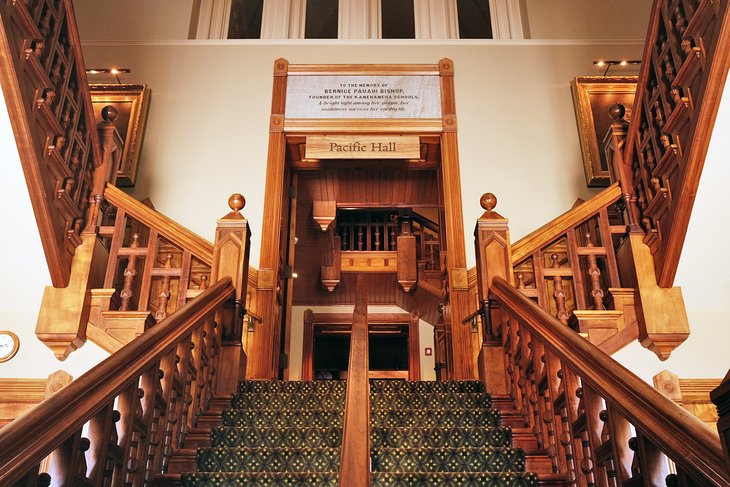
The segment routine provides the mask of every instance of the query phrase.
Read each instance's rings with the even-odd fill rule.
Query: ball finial
[[[492,193],[485,193],[480,200],[481,207],[486,211],[490,212],[496,207],[497,201],[496,196]]]
[[[625,116],[626,110],[625,106],[619,103],[614,103],[609,107],[608,112],[609,115],[614,122],[620,120]]]
[[[104,121],[110,122],[114,122],[118,117],[119,113],[116,107],[108,105],[101,109],[101,114]]]
[[[228,202],[230,208],[235,212],[239,212],[245,205],[245,199],[243,195],[239,193],[235,193],[230,196]]]

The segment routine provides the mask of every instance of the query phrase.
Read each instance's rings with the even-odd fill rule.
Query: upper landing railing
[[[634,231],[641,229],[645,233],[644,242],[651,248],[659,286],[664,288],[671,287],[674,279],[720,100],[730,64],[730,14],[727,0],[656,0],[653,6],[630,124],[623,149],[615,151],[613,174],[619,178],[629,211],[630,223]]]

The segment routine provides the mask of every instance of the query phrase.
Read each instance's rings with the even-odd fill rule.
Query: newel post
[[[489,301],[489,289],[495,277],[501,277],[514,285],[511,249],[508,220],[494,211],[497,201],[496,197],[491,193],[486,193],[481,198],[480,203],[485,212],[477,221],[474,234],[475,242],[476,265],[479,301],[483,306],[482,323],[499,323],[499,310],[496,304]],[[499,337],[500,331],[485,326],[483,332],[483,341],[478,359],[479,377],[491,394],[508,394],[504,354]]]
[[[228,203],[232,211],[217,221],[213,257],[213,264],[210,281],[215,282],[225,277],[231,277],[235,290],[235,298],[215,318],[221,328],[221,349],[217,368],[215,393],[219,395],[229,395],[235,392],[239,381],[245,377],[246,359],[242,344],[242,328],[245,302],[247,290],[250,247],[250,230],[246,219],[239,212],[245,205],[245,198],[240,194],[234,194],[229,198]]]

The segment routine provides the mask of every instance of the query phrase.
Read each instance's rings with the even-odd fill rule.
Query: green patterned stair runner
[[[478,486],[533,487],[537,485],[537,476],[524,472],[525,456],[521,450],[512,448],[512,430],[500,426],[500,412],[492,408],[491,399],[478,381],[422,382],[375,380],[371,382],[371,440],[372,486]],[[182,485],[188,487],[257,486],[335,486],[339,484],[338,477],[346,385],[344,381],[285,382],[281,381],[246,381],[231,399],[231,408],[222,412],[222,425],[211,431],[211,447],[199,448],[196,455],[197,472],[181,475]]]
[[[511,429],[500,427],[500,411],[491,408],[491,399],[478,381],[447,382],[443,383],[371,380],[371,440],[372,484],[382,486],[438,485],[443,486],[536,486],[538,482],[535,474],[525,472],[525,453],[511,447],[512,439]]]

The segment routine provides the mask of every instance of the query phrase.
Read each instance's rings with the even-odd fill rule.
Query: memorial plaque
[[[382,136],[311,136],[306,139],[305,157],[309,159],[420,159],[420,141],[418,136],[396,136],[384,135]]]
[[[287,80],[287,95],[285,118],[290,119],[441,119],[440,77],[435,75],[393,76],[346,76],[324,75],[322,76],[289,76]]]

